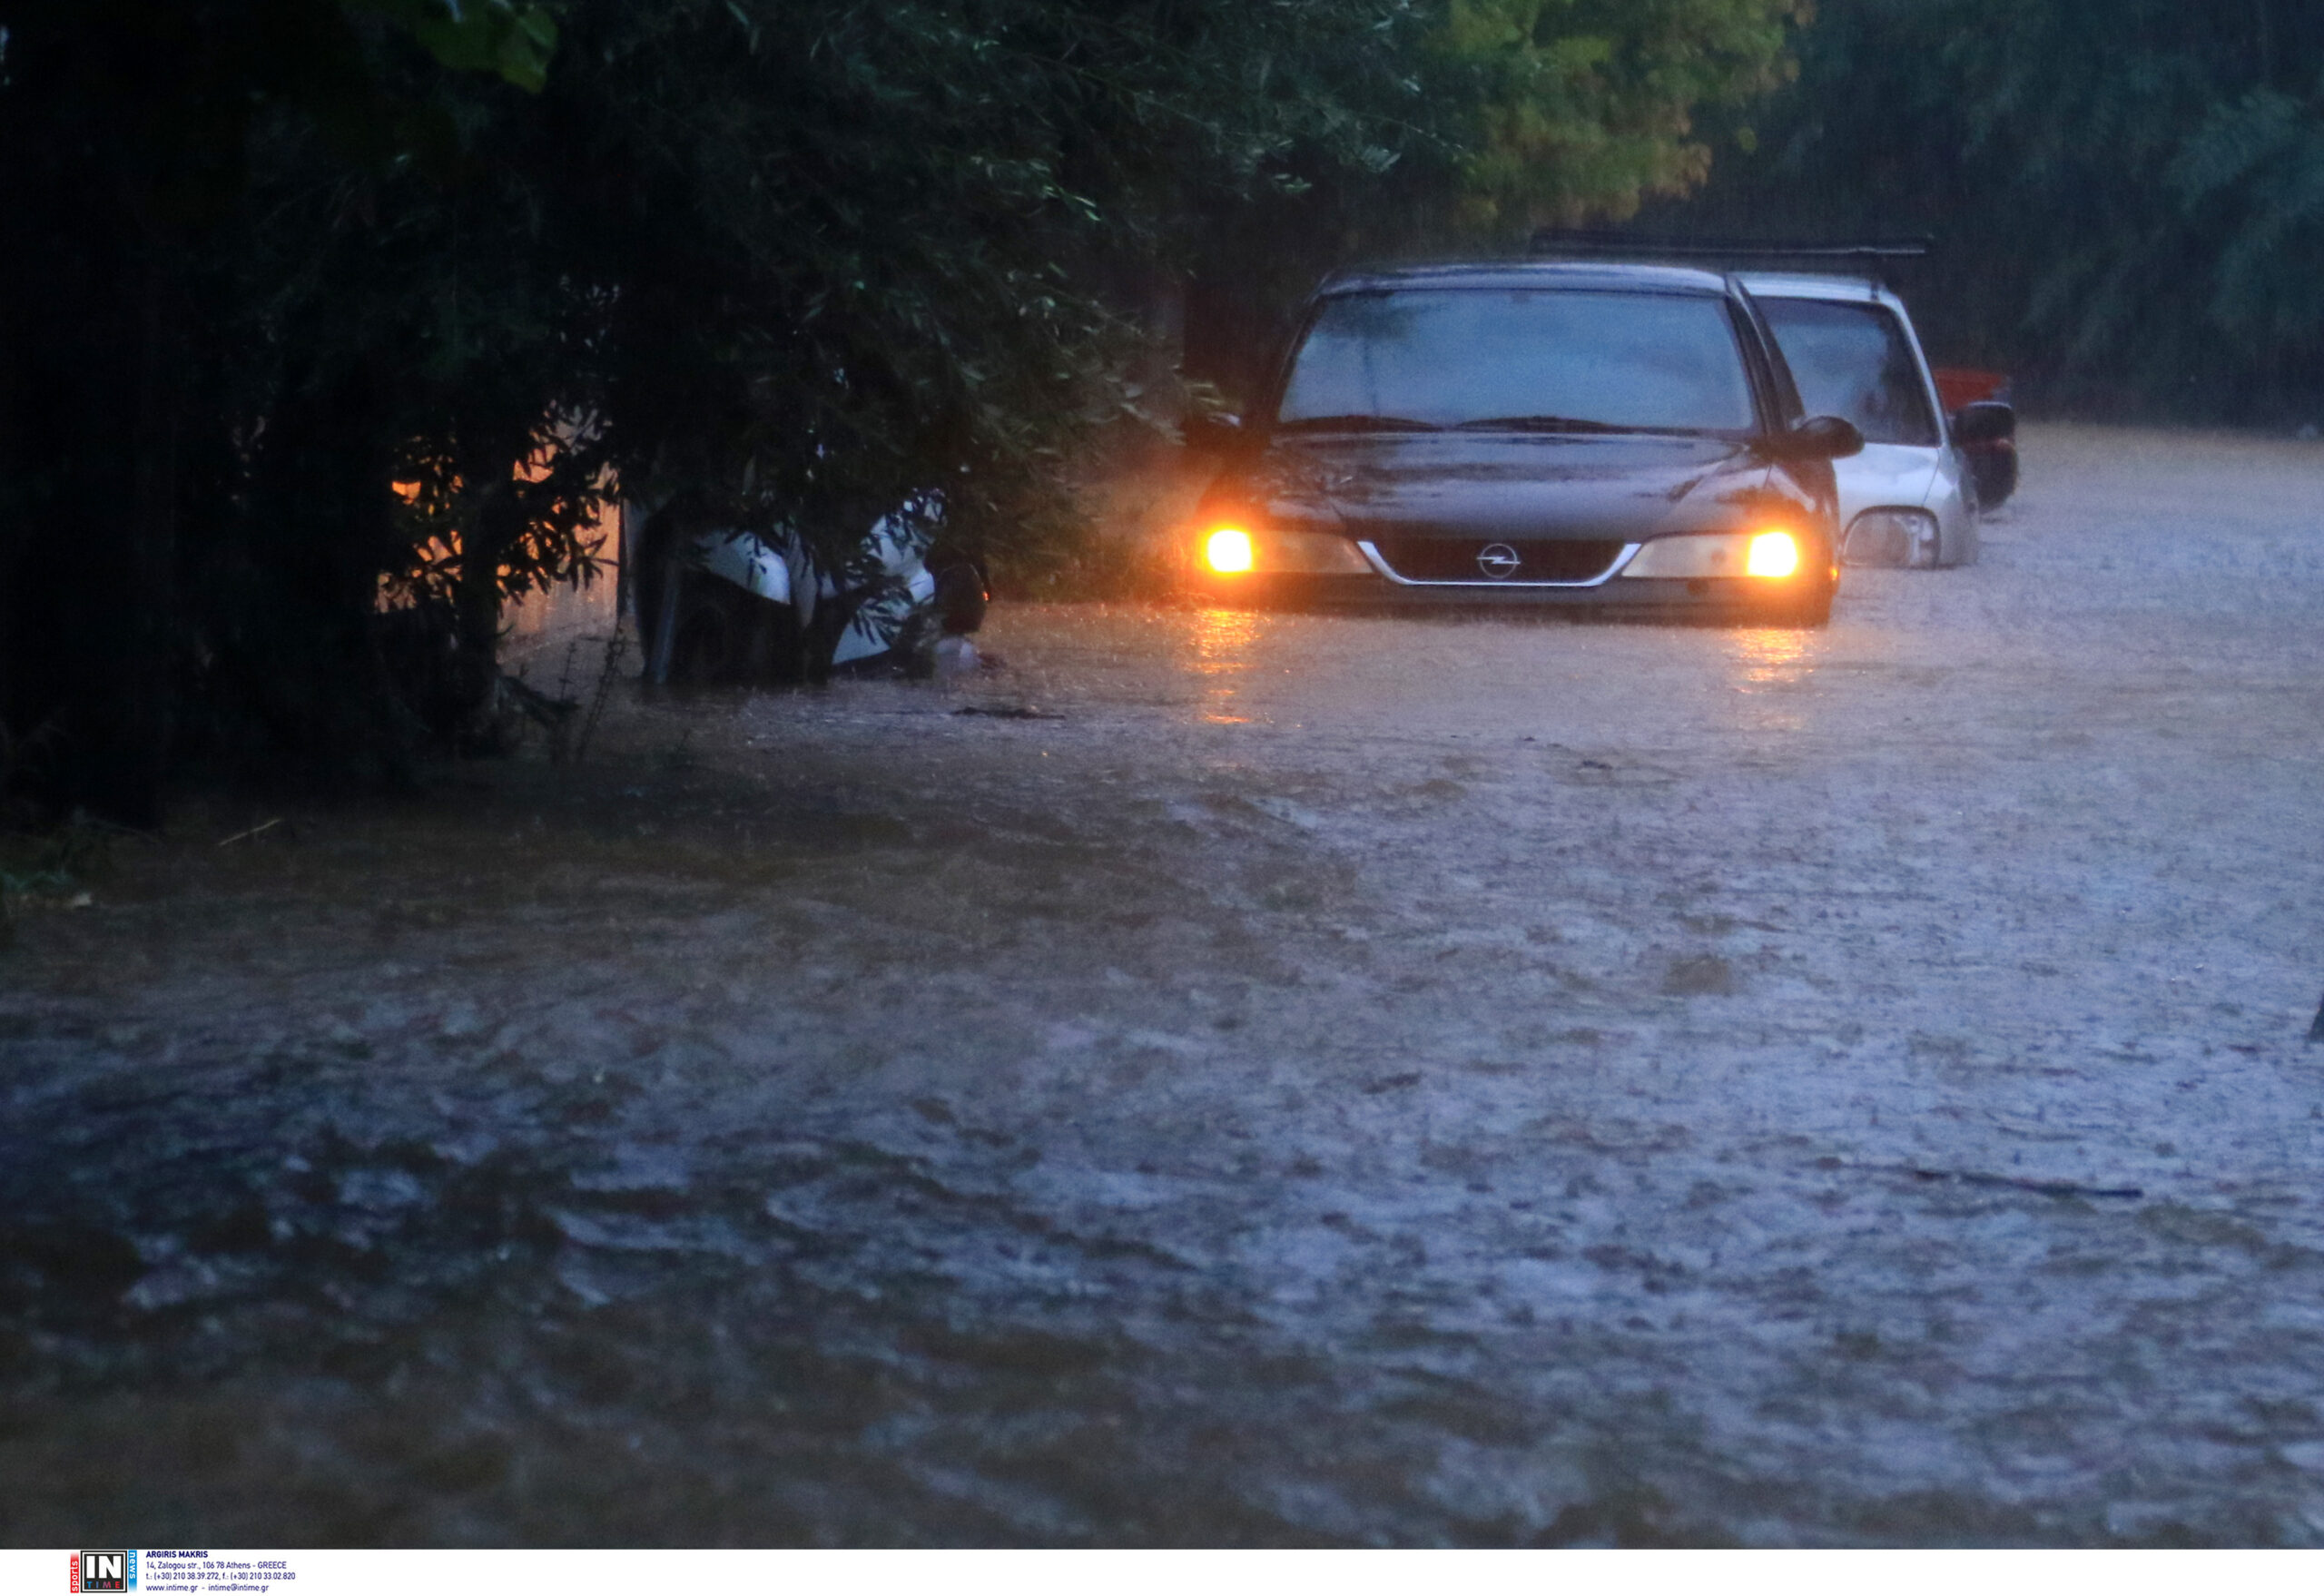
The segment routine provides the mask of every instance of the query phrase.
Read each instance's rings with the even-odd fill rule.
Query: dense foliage
[[[2307,0],[2248,0],[2211,7],[2156,0],[1819,0],[1817,23],[1800,40],[1797,84],[1750,115],[1759,135],[1757,154],[1727,158],[1702,201],[1657,218],[1658,224],[1829,233],[1925,231],[1939,236],[1943,254],[1915,288],[1929,330],[1957,357],[2016,367],[2034,398],[2094,410],[2258,420],[2318,419],[2324,398],[2324,10]]]
[[[964,536],[1021,526],[1092,430],[1150,415],[1177,281],[1198,272],[1255,317],[1347,251],[1519,232],[1537,218],[1622,210],[1700,176],[1697,106],[1739,103],[1777,79],[1791,0],[0,0],[0,198],[18,244],[0,260],[0,764],[50,803],[150,823],[172,759],[201,744],[288,748],[330,770],[391,779],[430,733],[452,733],[490,690],[500,604],[508,594],[589,571],[591,520],[606,494],[704,524],[797,523],[829,566],[852,560],[869,521],[913,495],[939,494]],[[416,634],[381,613],[383,590],[438,619]]]

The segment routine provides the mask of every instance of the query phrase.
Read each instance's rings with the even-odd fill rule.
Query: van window
[[[1854,422],[1868,442],[1933,446],[1941,440],[1920,369],[1903,326],[1886,306],[1764,297],[1759,302],[1797,386],[1807,415],[1836,415]]]

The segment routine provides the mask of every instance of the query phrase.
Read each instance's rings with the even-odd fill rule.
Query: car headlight
[[[1852,521],[1843,545],[1843,557],[1849,565],[1923,568],[1935,566],[1938,547],[1938,524],[1935,516],[1924,510],[1897,507],[1866,509]]]
[[[1747,575],[1754,577],[1769,578],[1789,577],[1798,571],[1801,562],[1797,541],[1789,531],[1769,530],[1751,535],[1746,563]]]
[[[1253,544],[1249,533],[1240,527],[1222,527],[1209,532],[1204,542],[1204,561],[1211,571],[1221,574],[1244,574],[1251,572],[1255,566]]]
[[[1206,573],[1224,576],[1256,574],[1365,575],[1372,570],[1350,539],[1336,534],[1267,527],[1254,531],[1243,524],[1217,523],[1202,535],[1200,564]]]
[[[1779,579],[1797,575],[1803,565],[1801,540],[1791,531],[1770,528],[1755,533],[1688,534],[1659,537],[1649,542],[1620,573],[1623,576],[1690,580],[1750,577]]]
[[[1690,579],[1740,576],[1748,557],[1747,539],[1742,535],[1681,535],[1657,538],[1648,543],[1622,571],[1624,576]]]

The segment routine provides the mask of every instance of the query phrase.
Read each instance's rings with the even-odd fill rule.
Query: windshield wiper
[[[1435,423],[1391,416],[1350,414],[1298,419],[1279,423],[1277,431],[1431,431],[1442,429]]]
[[[1551,415],[1522,415],[1479,419],[1456,423],[1457,429],[1480,429],[1565,433],[1615,433],[1653,429],[1622,426],[1597,420]]]

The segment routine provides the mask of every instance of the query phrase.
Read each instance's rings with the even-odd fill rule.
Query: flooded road
[[[12,1542],[2324,1542],[2324,1049],[2302,1043],[2324,977],[2324,448],[2237,438],[2029,428],[2025,487],[1966,571],[1850,574],[1828,632],[998,606],[984,641],[1004,667],[935,687],[861,681],[822,692],[617,699],[588,764],[475,766],[421,804],[316,810],[247,842],[214,844],[275,813],[207,799],[162,847],[126,847],[91,908],[26,916],[0,980],[0,1524]]]

